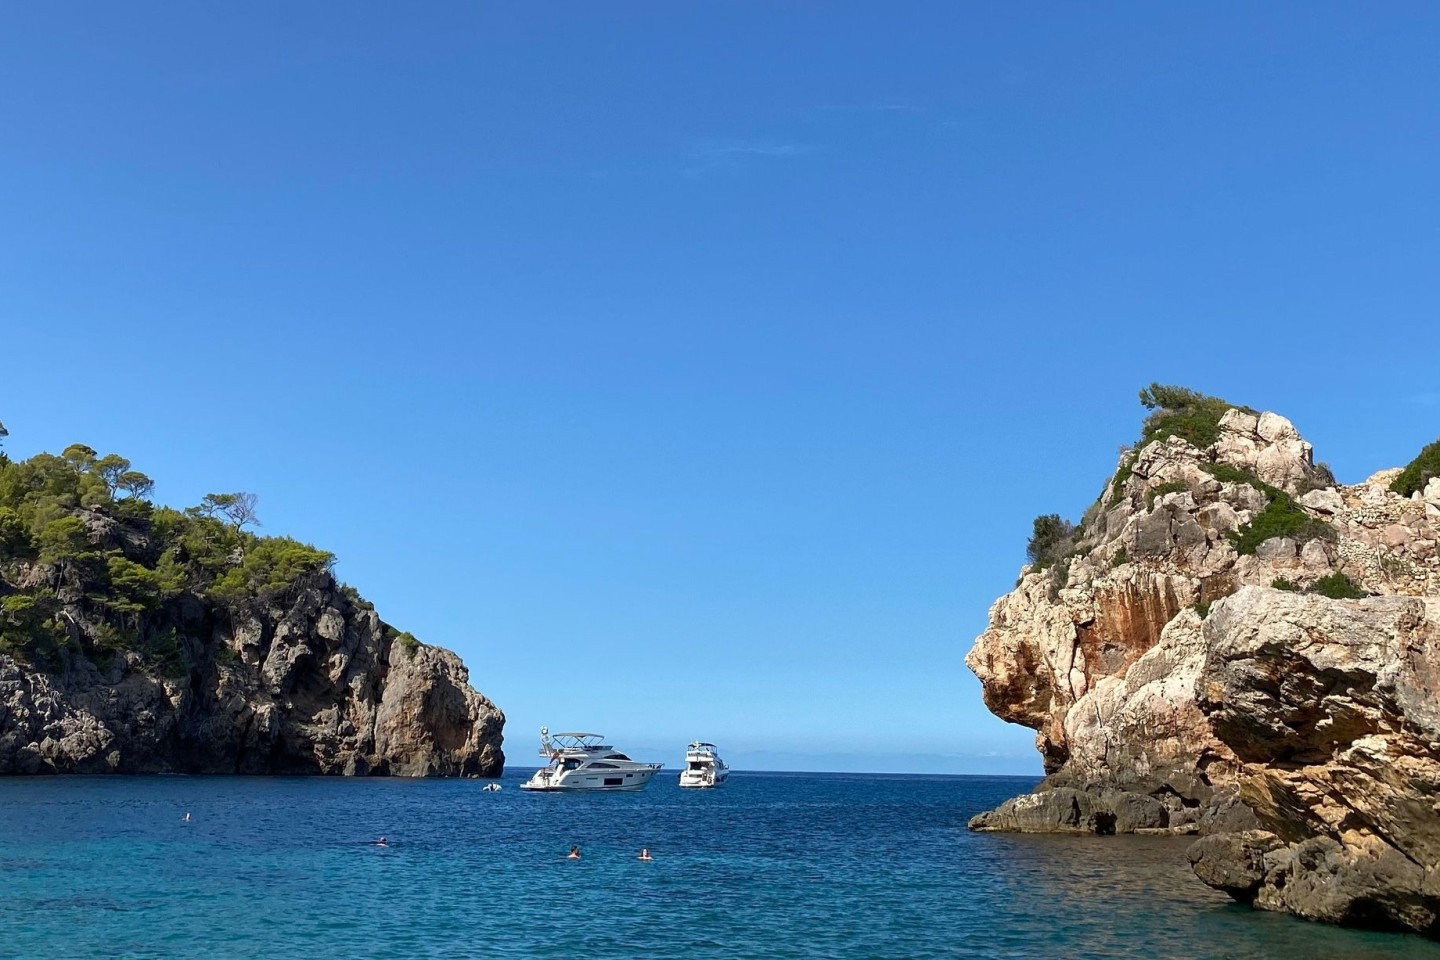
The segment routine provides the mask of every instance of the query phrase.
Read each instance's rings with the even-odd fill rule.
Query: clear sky
[[[158,481],[156,499],[182,507],[211,491],[256,491],[265,530],[320,544],[390,623],[463,654],[476,686],[506,710],[510,759],[531,764],[537,727],[596,729],[643,758],[678,762],[688,739],[714,739],[739,767],[1038,773],[1030,732],[991,718],[962,659],[994,599],[1013,585],[1034,515],[1080,515],[1139,428],[1138,388],[1158,379],[1288,414],[1344,482],[1405,461],[1440,432],[1440,7],[1420,4],[606,3],[185,3],[8,4],[0,15],[0,412],[14,457],[79,441],[127,456]]]

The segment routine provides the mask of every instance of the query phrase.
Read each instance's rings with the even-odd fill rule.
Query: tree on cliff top
[[[1180,386],[1153,383],[1139,392],[1139,398],[1142,405],[1153,412],[1144,421],[1140,446],[1172,436],[1178,436],[1203,449],[1216,442],[1219,435],[1219,421],[1229,409],[1235,408],[1254,414],[1255,410]]]
[[[1033,522],[1032,535],[1027,545],[1027,559],[1038,569],[1043,569],[1056,561],[1071,547],[1075,531],[1074,525],[1057,514],[1038,516]]]
[[[235,493],[207,494],[198,507],[190,509],[202,515],[212,517],[218,514],[226,518],[237,532],[247,525],[261,526],[256,511],[258,498],[254,493],[236,492]]]
[[[153,482],[119,454],[99,455],[92,447],[73,443],[59,456],[43,452],[16,463],[0,456],[0,651],[42,667],[62,669],[77,655],[99,664],[119,651],[134,651],[149,669],[174,677],[203,664],[214,641],[209,616],[231,616],[258,603],[284,602],[295,590],[329,574],[335,556],[289,538],[262,537],[244,528],[258,523],[254,493],[210,494],[200,506],[183,512],[149,503]]]

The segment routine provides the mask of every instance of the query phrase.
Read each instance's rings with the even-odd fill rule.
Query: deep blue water
[[[483,793],[481,781],[181,777],[0,779],[0,957],[405,957],[685,957],[1268,958],[1440,958],[1440,945],[1406,937],[1348,932],[1234,906],[1193,879],[1183,858],[1186,841],[1162,838],[1028,837],[970,834],[966,819],[1031,785],[1024,779],[736,773],[722,790],[680,791],[670,770],[641,794],[603,796],[532,795],[516,789],[524,774],[515,770],[498,793]],[[580,862],[564,858],[572,842],[583,849]],[[649,846],[656,860],[638,862],[640,847]],[[390,848],[367,843],[383,833]]]

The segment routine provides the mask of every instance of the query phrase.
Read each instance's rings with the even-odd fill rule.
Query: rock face
[[[80,656],[68,658],[60,669],[41,672],[0,654],[0,774],[189,772],[194,773],[497,776],[502,772],[502,712],[469,686],[467,670],[453,652],[400,640],[369,607],[323,572],[300,580],[286,596],[239,613],[225,614],[198,602],[190,603],[178,628],[194,665],[184,677],[157,677],[129,653],[97,665]]]
[[[1044,570],[1025,568],[1016,590],[997,601],[966,662],[983,683],[986,705],[1000,717],[1033,728],[1048,776],[1035,795],[1015,799],[971,822],[972,829],[1128,832],[1159,829],[1207,835],[1191,854],[1200,878],[1253,905],[1330,921],[1440,933],[1440,644],[1440,483],[1408,500],[1387,490],[1395,471],[1385,471],[1356,486],[1339,486],[1313,462],[1311,448],[1282,416],[1231,410],[1220,419],[1217,439],[1204,449],[1174,435],[1127,454],[1096,507],[1087,513],[1070,554]],[[1288,502],[1291,534],[1271,537],[1241,555],[1236,535]],[[1332,590],[1343,574],[1365,599],[1330,599],[1311,590]]]
[[[1238,850],[1205,854],[1211,862],[1255,861],[1255,849],[1264,849],[1257,883],[1246,891],[1224,888],[1238,899],[1316,919],[1413,930],[1440,936],[1440,598],[1388,597],[1340,601],[1248,587],[1215,607],[1206,628],[1213,645],[1197,682],[1197,702],[1244,765],[1238,792],[1270,832],[1248,837]]]

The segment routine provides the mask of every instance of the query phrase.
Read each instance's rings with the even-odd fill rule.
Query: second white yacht
[[[690,744],[687,750],[684,769],[680,773],[679,786],[690,788],[708,788],[723,785],[728,777],[729,767],[718,755],[716,746],[710,743],[697,741]]]
[[[521,785],[521,789],[533,791],[562,791],[566,792],[595,791],[613,792],[636,791],[643,789],[661,768],[662,764],[637,762],[603,742],[602,735],[590,733],[550,733],[547,727],[541,727],[541,753],[549,762]]]

